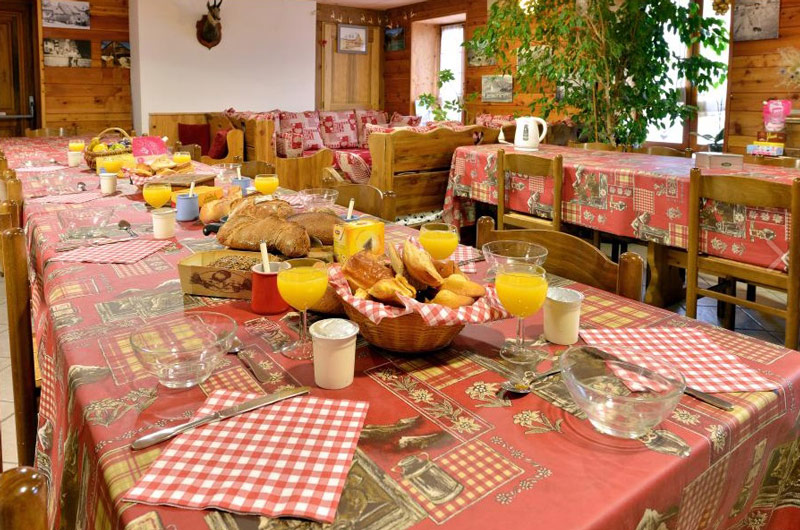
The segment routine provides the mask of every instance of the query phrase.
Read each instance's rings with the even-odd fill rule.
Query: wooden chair
[[[498,229],[502,230],[506,224],[517,227],[560,230],[562,209],[563,157],[559,154],[552,159],[526,154],[507,154],[501,148],[497,155],[497,175],[498,197],[497,217]],[[506,173],[514,173],[524,176],[543,176],[553,180],[554,184],[552,218],[551,220],[517,212],[506,213],[505,201]]]
[[[619,264],[612,262],[599,250],[586,241],[566,233],[549,230],[524,229],[516,230],[494,230],[494,219],[485,216],[478,220],[477,231],[477,248],[488,242],[505,239],[525,241],[540,244],[548,249],[548,256],[543,266],[549,273],[638,301],[643,301],[644,260],[637,254],[628,251],[621,256]]]
[[[176,141],[173,148],[173,152],[183,151],[189,153],[192,161],[201,161],[201,146],[198,144],[183,144],[179,141]]]
[[[744,162],[747,163],[767,166],[800,169],[800,158],[788,157],[780,156],[782,157],[769,157],[753,155],[746,155],[744,157]]]
[[[590,142],[582,143],[570,141],[568,143],[568,147],[578,148],[588,150],[611,151],[620,151],[619,147],[612,144],[597,142]]]
[[[63,127],[53,128],[25,129],[25,136],[29,138],[44,137],[59,137],[74,136],[78,134],[77,128],[73,127],[67,128]]]
[[[27,252],[24,231],[19,227],[6,230],[2,233],[3,263],[4,261],[10,350],[18,457],[20,465],[32,465],[34,461],[37,421],[33,337],[31,323],[31,296],[28,272]]]
[[[800,240],[797,236],[800,232],[800,179],[794,179],[789,194],[785,184],[739,176],[704,175],[695,167],[690,173],[689,222],[686,282],[686,315],[695,319],[697,312],[697,300],[699,296],[707,296],[724,303],[736,305],[763,312],[786,319],[785,346],[797,350],[800,318]],[[779,208],[789,210],[791,217],[790,233],[792,234],[788,256],[789,273],[754,265],[742,263],[726,258],[705,255],[700,253],[700,217],[701,197],[722,202],[760,208]],[[749,300],[737,298],[732,290],[725,293],[698,287],[698,276],[701,272],[718,277],[744,281],[749,284],[780,290],[787,293],[787,308],[777,308]]]
[[[207,156],[201,156],[200,161],[206,164],[213,165],[227,163],[241,163],[244,158],[244,135],[243,131],[236,129],[231,129],[227,134],[226,139],[228,150],[226,157],[221,159],[214,159]]]
[[[680,149],[664,146],[650,146],[646,147],[641,147],[635,148],[631,147],[628,152],[631,152],[661,156],[681,157],[686,158],[691,158],[694,151],[690,148]]]
[[[47,510],[47,478],[37,470],[31,467],[24,466],[5,471],[0,476],[0,529],[47,530]]]
[[[349,206],[350,198],[355,199],[355,210],[387,221],[394,222],[396,218],[396,197],[393,191],[383,191],[373,186],[366,184],[343,183],[332,187],[338,191],[337,204],[341,206]]]
[[[259,160],[254,160],[250,161],[242,162],[241,172],[242,176],[253,178],[257,175],[264,174],[276,174],[275,166]]]

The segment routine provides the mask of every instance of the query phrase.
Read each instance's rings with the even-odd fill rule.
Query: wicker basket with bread
[[[467,323],[480,323],[509,317],[497,300],[493,291],[467,278],[453,261],[436,261],[424,250],[407,240],[403,245],[402,256],[393,246],[389,246],[388,262],[366,250],[355,254],[343,266],[333,265],[330,271],[330,282],[342,300],[344,311],[349,318],[359,325],[361,335],[372,345],[395,352],[416,353],[438,350],[449,345]]]

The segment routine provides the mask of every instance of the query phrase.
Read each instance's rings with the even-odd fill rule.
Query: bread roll
[[[238,215],[229,219],[218,231],[217,238],[220,243],[230,248],[242,250],[258,251],[260,247],[260,241],[266,241],[268,249],[276,251],[290,258],[306,256],[310,249],[310,239],[305,229],[295,223],[274,217],[267,217],[260,219],[242,215]]]
[[[391,279],[384,279],[375,283],[368,291],[369,295],[379,301],[395,305],[403,305],[399,297],[401,295],[412,298],[416,295],[416,291],[403,276],[399,275]]]
[[[452,308],[454,309],[459,307],[472,305],[474,301],[471,297],[460,295],[446,289],[441,289],[429,303],[437,304]]]
[[[353,291],[360,289],[367,291],[377,282],[384,279],[393,279],[394,277],[390,269],[378,260],[378,258],[368,251],[360,251],[349,258],[342,268],[342,272],[350,285]]]
[[[294,209],[288,202],[280,200],[269,200],[259,196],[249,196],[232,201],[230,215],[233,216],[243,215],[258,218],[263,218],[269,216],[278,217],[282,219],[286,219],[294,213]]]
[[[292,215],[287,219],[304,227],[308,233],[310,237],[315,237],[320,240],[323,245],[333,245],[333,233],[335,225],[339,224],[343,222],[339,216],[334,214],[320,211],[314,212],[306,212]]]
[[[208,201],[201,207],[199,217],[200,221],[206,224],[219,221],[223,217],[229,214],[231,202],[229,199],[218,199],[216,200]]]
[[[485,295],[486,291],[485,287],[477,283],[470,280],[461,274],[453,274],[444,279],[441,285],[442,289],[448,290],[456,294],[473,298],[477,298]]]

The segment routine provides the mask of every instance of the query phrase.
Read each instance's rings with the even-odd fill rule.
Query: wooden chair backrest
[[[25,130],[25,136],[29,138],[44,137],[59,137],[74,136],[78,134],[77,128],[72,127],[68,128],[60,127],[58,128],[50,128],[28,129]]]
[[[202,156],[201,161],[206,164],[213,165],[225,163],[240,163],[243,161],[244,153],[244,135],[243,131],[236,129],[231,129],[227,134],[226,140],[227,142],[228,152],[225,158],[221,159],[214,159],[207,156]]]
[[[22,228],[12,228],[2,232],[2,243],[8,318],[8,328],[13,387],[18,459],[21,465],[32,465],[34,461],[37,421],[33,340],[31,321],[31,297],[25,236]]]
[[[252,178],[257,175],[268,174],[275,174],[275,166],[259,160],[250,160],[242,163],[241,174],[244,176]]]
[[[599,142],[587,142],[583,143],[571,141],[568,142],[568,147],[579,148],[588,150],[611,151],[619,151],[618,147],[611,144]]]
[[[627,252],[621,257],[619,265],[614,263],[604,254],[590,243],[566,233],[549,230],[526,229],[518,230],[494,230],[494,220],[490,217],[483,217],[478,220],[477,233],[477,248],[488,242],[499,240],[519,240],[540,244],[548,249],[548,256],[543,266],[549,273],[642,302],[643,294],[644,260],[635,253]]]
[[[747,163],[776,167],[793,168],[800,169],[800,158],[788,157],[772,157],[748,155],[744,155],[744,162]]]
[[[684,149],[677,149],[665,146],[649,146],[644,148],[644,152],[649,155],[666,156],[678,157],[691,158],[693,152],[690,148]]]
[[[18,467],[0,474],[0,529],[46,530],[48,514],[47,487],[47,479],[40,471],[31,467]]]
[[[502,148],[497,155],[497,172],[499,196],[498,201],[498,223],[502,217],[500,210],[505,211],[505,201],[500,202],[500,198],[505,196],[506,183],[504,178],[507,173],[514,173],[524,176],[543,176],[553,179],[554,186],[552,226],[554,230],[560,230],[563,180],[564,173],[563,166],[563,156],[557,155],[552,159],[528,154],[506,153]]]
[[[365,184],[342,183],[334,188],[340,193],[337,198],[337,205],[348,207],[351,198],[355,199],[355,210],[388,221],[394,222],[396,218],[396,198],[394,192],[390,191],[385,192],[371,185]]]
[[[197,144],[184,144],[179,141],[175,141],[173,152],[183,151],[189,153],[193,161],[201,161],[201,146]]]

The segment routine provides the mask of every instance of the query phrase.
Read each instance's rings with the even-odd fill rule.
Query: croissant
[[[259,219],[243,215],[238,215],[229,219],[220,229],[217,235],[217,239],[221,244],[234,249],[256,251],[260,250],[260,241],[266,242],[268,248],[290,258],[306,256],[310,249],[310,239],[305,229],[294,223],[275,217],[270,216]]]
[[[381,263],[375,255],[368,251],[360,251],[349,258],[342,267],[342,272],[353,290],[361,289],[368,291],[374,284],[383,279],[391,279],[394,277],[390,269]]]
[[[407,273],[414,279],[428,286],[439,287],[444,280],[434,265],[431,257],[426,251],[415,246],[410,240],[406,240],[403,249],[403,260]]]
[[[333,236],[334,226],[342,222],[341,218],[337,215],[327,212],[317,211],[315,212],[306,212],[292,215],[287,219],[304,227],[310,236],[319,239],[323,245],[333,245]]]
[[[472,297],[460,295],[446,289],[443,289],[438,292],[434,298],[430,300],[430,303],[437,304],[452,308],[454,309],[459,307],[472,305],[474,301]]]
[[[485,295],[486,291],[485,287],[477,283],[470,280],[461,274],[452,274],[443,280],[441,287],[443,289],[448,290],[456,294],[473,298],[477,298]]]
[[[389,303],[399,305],[403,305],[398,295],[403,295],[412,298],[416,295],[416,291],[403,276],[399,275],[390,279],[383,279],[375,283],[368,291],[369,295],[378,300],[385,303]]]

